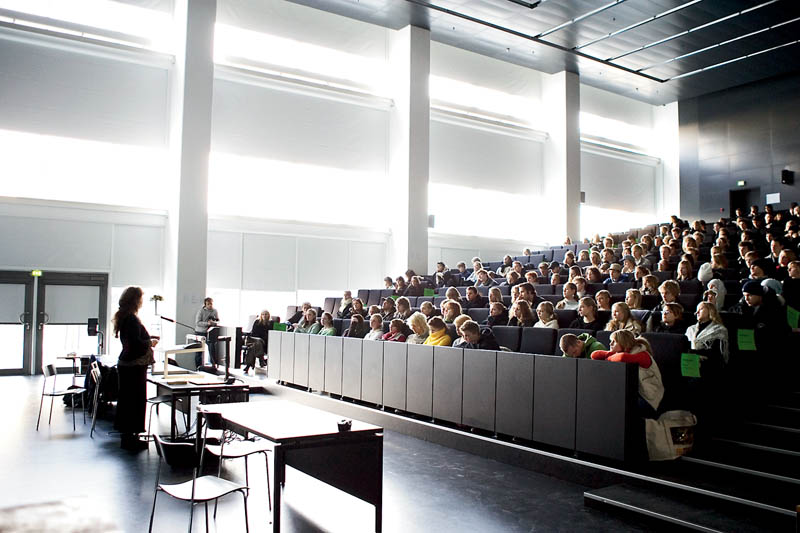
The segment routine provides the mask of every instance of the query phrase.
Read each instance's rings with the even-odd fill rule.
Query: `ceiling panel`
[[[798,45],[771,51],[755,57],[681,78],[664,81],[668,78],[797,39],[799,26],[795,23],[761,33],[688,58],[666,63],[672,59],[800,16],[800,0],[782,0],[623,0],[612,5],[612,0],[548,0],[532,10],[510,0],[290,0],[304,5],[395,29],[411,24],[430,29],[433,40],[549,73],[570,70],[579,74],[583,83],[654,104],[663,104],[798,70]],[[624,56],[611,63],[609,59],[747,9],[751,11]],[[637,27],[619,32],[633,24]]]

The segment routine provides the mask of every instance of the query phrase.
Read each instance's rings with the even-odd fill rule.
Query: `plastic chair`
[[[222,464],[225,459],[238,459],[243,458],[245,462],[245,471],[246,485],[249,485],[248,457],[255,454],[264,454],[267,480],[268,509],[272,510],[271,499],[268,452],[273,452],[273,445],[266,441],[261,441],[235,438],[233,434],[226,429],[220,414],[204,410],[201,406],[200,411],[204,414],[205,427],[206,431],[221,431],[220,444],[205,444],[205,451],[219,459],[218,476],[221,475]]]
[[[56,397],[71,397],[72,404],[73,432],[76,428],[75,419],[75,403],[76,397],[82,395],[86,392],[86,388],[56,389],[57,373],[56,367],[52,364],[47,364],[43,369],[44,378],[39,413],[37,419],[36,431],[39,427],[44,398],[48,395],[51,399],[51,403],[48,424],[51,424],[54,399]],[[47,381],[51,376],[53,379],[52,391],[47,392]],[[85,423],[86,420],[84,408],[83,414]]]
[[[247,512],[248,487],[213,475],[199,475],[202,464],[206,443],[206,434],[203,438],[203,447],[198,461],[194,443],[186,442],[166,442],[158,435],[154,435],[156,448],[160,458],[155,485],[154,497],[148,530],[152,531],[158,493],[163,492],[179,500],[191,502],[190,517],[188,531],[191,533],[194,513],[194,506],[198,503],[203,503],[205,508],[205,516],[206,532],[208,532],[208,502],[235,492],[240,492],[243,497],[246,531],[249,532],[249,523]],[[163,484],[159,482],[162,461],[172,466],[191,466],[193,470],[192,479],[181,483],[171,484]]]
[[[165,395],[160,395],[147,399],[147,402],[150,406],[148,417],[147,438],[148,440],[152,439],[153,435],[151,432],[152,416],[153,407],[155,407],[158,416],[160,404],[171,403],[173,398],[171,394],[163,394]],[[184,426],[187,433],[189,430],[188,425],[187,414],[183,413]]]

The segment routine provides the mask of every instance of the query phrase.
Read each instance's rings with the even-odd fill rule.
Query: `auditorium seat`
[[[551,295],[555,294],[555,288],[553,285],[545,284],[535,284],[534,287],[538,295]]]
[[[552,250],[553,254],[552,260],[561,263],[563,262],[565,255],[568,250],[563,248],[561,249]]]
[[[324,312],[333,313],[333,311],[335,307],[335,298],[331,297],[328,297],[324,299],[324,303],[322,308]]]
[[[548,262],[548,263],[552,261],[553,259],[553,250],[551,249],[549,250],[543,250],[539,253],[541,254],[543,258],[542,260]]]
[[[611,318],[611,311],[599,310],[597,313],[597,317],[601,324],[603,324],[603,329],[605,326]]]
[[[364,305],[366,306],[369,299],[369,293],[370,293],[369,289],[360,289],[357,291],[357,295],[356,297],[361,300]]]
[[[560,347],[560,340],[563,335],[570,333],[575,335],[579,335],[584,333],[588,333],[590,335],[594,335],[594,331],[583,329],[579,329],[564,328],[557,330],[557,335],[554,353],[555,356],[563,356],[563,352]]]
[[[559,328],[567,328],[574,320],[578,318],[578,314],[576,310],[565,310],[557,309],[555,311],[556,317],[558,321]]]
[[[598,292],[605,289],[605,286],[601,283],[586,283],[586,292],[587,296],[594,296]]]
[[[555,294],[551,295],[540,295],[543,300],[553,303],[554,305],[558,302],[563,299],[563,296],[559,294]]]
[[[497,287],[500,289],[501,295],[506,296],[510,296],[511,286],[506,285],[504,286]]]
[[[467,313],[471,318],[473,320],[479,324],[483,324],[487,319],[489,315],[489,308],[474,308],[468,310]]]
[[[531,254],[529,263],[535,267],[533,268],[538,268],[538,265],[542,262],[543,262],[545,257],[544,254],[536,252],[538,253]]]
[[[534,328],[522,328],[521,341],[519,351],[525,353],[550,355],[554,355],[557,332],[557,330],[549,328]]]
[[[381,289],[380,292],[380,299],[381,301],[395,294],[393,289]]]
[[[693,293],[695,294],[680,294],[678,297],[678,301],[683,307],[685,314],[690,314],[694,313],[697,305],[702,299],[702,294]]]
[[[593,336],[608,349],[610,346],[610,341],[611,331],[601,330],[596,332],[597,333]]]
[[[518,352],[520,347],[521,337],[521,329],[533,329],[531,328],[522,328],[515,326],[496,326],[491,328],[496,340],[500,346],[508,349],[514,352]]]
[[[680,290],[681,294],[702,294],[703,290],[703,286],[699,280],[694,279],[694,280],[683,281],[679,281]]]
[[[407,300],[408,298],[409,303],[412,308],[417,306],[418,297],[416,296],[406,296]]]
[[[427,301],[432,303],[434,299],[434,297],[430,296],[419,296],[421,297],[417,297],[417,306],[421,307],[422,303]]]
[[[433,298],[433,302],[434,306],[438,309],[440,308],[442,302],[443,302],[448,299],[444,296],[437,296]]]
[[[631,310],[632,317],[644,324],[651,310],[645,309],[638,309],[636,310]]]
[[[641,305],[643,309],[651,310],[660,303],[661,299],[659,295],[642,295],[642,303]]]
[[[635,288],[635,283],[631,282],[623,282],[619,283],[610,283],[605,286],[608,291],[613,295],[624,295],[627,290]]]
[[[508,296],[504,295],[502,296],[503,302],[503,304],[509,309],[512,303],[512,298],[509,294]]]
[[[659,409],[660,413],[667,410],[687,408],[689,399],[685,389],[686,382],[681,373],[681,354],[688,350],[689,346],[688,340],[685,335],[666,333],[644,333],[643,337],[647,339],[653,349],[653,357],[658,365],[665,391],[665,396]]]
[[[381,295],[381,289],[370,289],[368,299],[365,303],[365,306],[368,307],[372,305],[380,305]]]
[[[350,319],[345,319],[335,318],[333,319],[335,330],[336,328],[336,334],[339,336],[343,335],[344,331],[349,327]]]
[[[674,272],[670,271],[655,271],[651,273],[654,275],[659,279],[659,283],[674,278]]]

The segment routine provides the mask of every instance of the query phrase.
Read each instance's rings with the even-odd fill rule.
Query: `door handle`
[[[37,325],[39,330],[43,330],[43,325],[49,323],[50,318],[48,314],[45,312],[39,312],[40,318]]]
[[[24,312],[19,315],[19,322],[25,326],[25,330],[30,330],[31,326],[30,322],[28,319],[29,312]]]

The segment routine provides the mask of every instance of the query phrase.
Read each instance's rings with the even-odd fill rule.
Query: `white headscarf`
[[[722,311],[723,309],[727,293],[727,291],[723,281],[715,278],[716,279],[711,279],[708,283],[708,289],[715,291],[717,295],[716,300],[716,307],[718,311]]]

